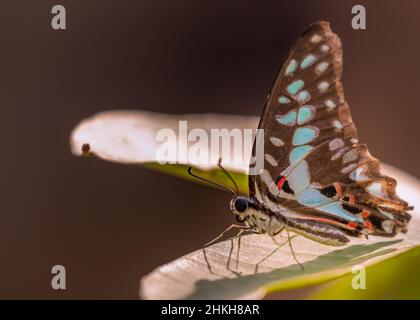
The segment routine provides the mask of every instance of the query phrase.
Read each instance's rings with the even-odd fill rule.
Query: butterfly
[[[366,238],[370,235],[392,237],[400,232],[405,233],[411,217],[406,211],[414,209],[396,195],[396,180],[381,173],[379,160],[371,156],[365,144],[359,143],[357,131],[352,120],[349,107],[345,101],[341,80],[342,66],[342,47],[339,37],[332,32],[328,22],[321,21],[315,23],[298,39],[276,77],[262,114],[259,126],[264,132],[262,141],[255,140],[251,159],[257,159],[258,143],[263,143],[263,168],[259,174],[249,175],[249,197],[237,195],[231,201],[230,206],[238,221],[245,223],[240,229],[275,236],[285,229],[325,245],[342,246],[350,241],[349,236]],[[255,167],[257,161],[251,162],[250,169]]]

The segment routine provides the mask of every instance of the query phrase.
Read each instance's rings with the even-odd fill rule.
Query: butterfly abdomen
[[[286,227],[287,229],[303,236],[319,243],[332,246],[340,246],[344,245],[350,241],[346,236],[344,232],[330,225],[309,220],[303,219],[287,219]]]

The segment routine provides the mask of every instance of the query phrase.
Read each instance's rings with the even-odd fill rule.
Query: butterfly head
[[[242,222],[246,220],[246,213],[249,207],[249,199],[245,197],[241,196],[237,196],[232,199],[230,203],[230,207],[232,211],[236,216],[236,220],[239,222]]]

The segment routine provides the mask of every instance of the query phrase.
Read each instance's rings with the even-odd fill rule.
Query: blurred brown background
[[[207,1],[191,0],[85,1],[30,1],[2,0],[0,6],[0,104],[2,112],[2,169],[0,240],[0,298],[136,298],[139,278],[159,265],[195,249],[211,239],[234,220],[228,209],[230,195],[142,168],[73,157],[69,150],[69,133],[80,120],[102,110],[127,108],[176,113],[191,112],[215,112],[260,114],[267,93],[275,74],[293,42],[310,23],[320,19],[329,20],[344,43],[344,81],[347,97],[362,140],[368,144],[373,155],[414,175],[420,176],[418,142],[420,47],[420,1],[415,1]],[[67,269],[67,291],[55,291],[50,287],[51,266],[62,263]],[[351,7],[361,3],[367,8],[367,31],[356,31],[351,28]],[[65,5],[67,12],[67,31],[54,31],[50,25],[53,4]]]

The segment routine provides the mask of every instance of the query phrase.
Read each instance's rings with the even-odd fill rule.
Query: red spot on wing
[[[356,229],[358,225],[356,222],[352,221],[353,222],[350,222],[347,224],[348,228],[352,229]]]
[[[278,181],[277,186],[278,190],[280,190],[281,192],[282,188],[282,187],[286,180],[286,177],[284,176]]]
[[[342,195],[342,191],[341,187],[339,183],[334,183],[333,185],[336,190],[338,198],[339,197]]]
[[[370,214],[370,211],[369,211],[365,209],[364,209],[361,214],[362,219],[363,218],[367,218]]]
[[[370,230],[372,230],[373,227],[372,224],[369,220],[365,220],[364,223],[364,227],[365,227]]]
[[[346,201],[352,204],[355,204],[355,198],[353,194],[347,194],[346,197],[348,197],[348,201]]]

